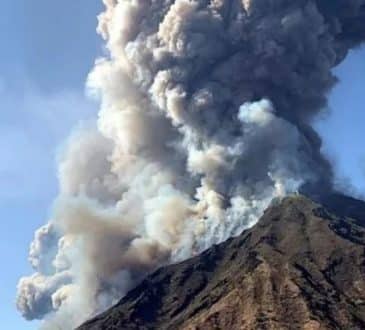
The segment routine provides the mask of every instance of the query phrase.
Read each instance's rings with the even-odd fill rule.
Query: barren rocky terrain
[[[339,195],[333,196],[323,201],[327,208],[299,195],[286,198],[270,207],[256,226],[237,237],[206,251],[201,255],[181,263],[162,268],[152,274],[120,301],[116,306],[81,326],[79,330],[107,329],[248,329],[365,329],[365,229],[363,225],[365,206],[363,202]]]

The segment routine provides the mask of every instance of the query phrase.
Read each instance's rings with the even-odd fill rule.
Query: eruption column
[[[253,225],[274,198],[279,198],[304,187],[309,190],[331,189],[332,168],[320,152],[321,141],[311,126],[312,119],[326,104],[326,94],[336,81],[330,69],[342,61],[349,49],[358,45],[365,37],[365,0],[104,0],[106,10],[99,17],[98,32],[105,38],[109,56],[97,60],[87,82],[89,92],[100,100],[100,111],[96,127],[80,130],[72,135],[59,164],[60,193],[55,203],[52,219],[38,231],[31,246],[30,261],[35,270],[33,275],[21,279],[18,286],[17,307],[26,319],[45,319],[43,327],[69,329],[114,303],[147,274],[162,265],[187,258]]]

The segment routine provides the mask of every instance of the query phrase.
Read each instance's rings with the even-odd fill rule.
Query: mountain
[[[208,250],[196,257],[178,264],[161,268],[147,278],[116,305],[102,314],[82,325],[78,330],[113,329],[231,329],[365,329],[365,203],[348,197],[333,194],[321,200],[321,205],[301,195],[289,197],[269,207],[256,226],[240,235]]]

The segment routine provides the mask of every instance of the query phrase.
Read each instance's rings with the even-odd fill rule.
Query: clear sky
[[[0,215],[2,223],[2,229],[0,233],[0,258],[1,262],[0,283],[1,328],[10,330],[37,329],[37,324],[24,321],[15,309],[15,293],[18,277],[31,273],[27,260],[28,248],[35,229],[46,221],[52,201],[57,191],[55,156],[61,143],[79,120],[95,116],[96,106],[84,98],[84,84],[85,78],[95,59],[101,52],[101,42],[95,32],[97,13],[101,11],[101,0],[66,0],[60,1],[38,0],[3,0],[0,15],[1,58],[0,65],[0,185]]]
[[[350,52],[346,59],[335,71],[340,80],[330,95],[328,112],[323,115],[318,122],[317,126],[323,137],[324,143],[324,150],[328,155],[334,164],[337,174],[342,183],[347,182],[351,183],[356,189],[355,193],[364,195],[365,191],[365,46],[360,49]]]
[[[66,0],[60,1],[38,0],[3,0],[0,15],[0,32],[2,56],[0,63],[0,200],[0,215],[3,227],[0,233],[0,258],[2,265],[0,277],[1,328],[19,330],[37,328],[37,324],[23,321],[16,311],[14,303],[16,286],[19,276],[31,273],[27,260],[28,248],[35,229],[46,221],[52,201],[57,191],[55,157],[58,149],[70,131],[79,121],[95,116],[97,106],[84,98],[84,81],[93,61],[102,51],[101,41],[95,33],[96,15],[102,9],[101,0]],[[342,80],[331,95],[328,113],[319,120],[317,125],[325,141],[324,149],[334,161],[340,177],[354,184],[360,192],[365,192],[365,50],[358,50],[350,55],[336,71]]]

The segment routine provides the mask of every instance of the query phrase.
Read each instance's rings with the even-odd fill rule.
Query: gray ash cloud
[[[326,105],[327,94],[337,81],[331,69],[344,59],[348,50],[359,45],[365,38],[365,0],[290,0],[190,0],[104,0],[106,8],[99,18],[98,32],[105,38],[108,56],[97,60],[88,80],[88,91],[100,100],[100,110],[96,129],[85,129],[72,135],[59,164],[60,191],[50,223],[36,234],[31,249],[31,261],[36,273],[20,280],[18,287],[18,309],[28,319],[45,318],[44,327],[69,329],[115,302],[149,272],[164,264],[185,259],[254,225],[273,198],[279,198],[304,188],[313,190],[332,189],[332,169],[329,162],[321,155],[321,140],[311,125],[314,118]]]

